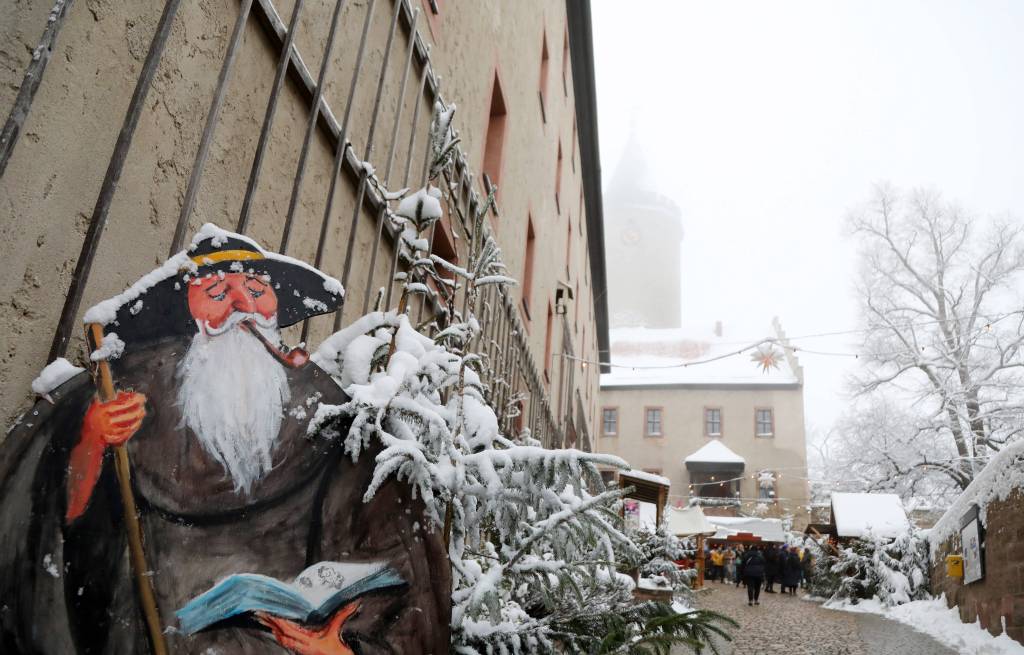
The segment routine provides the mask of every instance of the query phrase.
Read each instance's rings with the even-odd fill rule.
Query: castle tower
[[[609,297],[610,327],[674,328],[681,325],[680,290],[680,261],[679,248],[683,235],[681,213],[677,205],[651,188],[649,173],[635,129],[632,129],[624,154],[604,193],[606,260]]]

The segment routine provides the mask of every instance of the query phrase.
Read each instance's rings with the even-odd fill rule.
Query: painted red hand
[[[142,393],[119,392],[114,399],[106,403],[94,400],[86,411],[79,441],[72,450],[69,465],[66,518],[68,522],[73,521],[85,511],[102,468],[103,453],[107,446],[124,444],[138,430],[145,416],[146,397]]]
[[[108,445],[119,445],[125,443],[139,428],[145,416],[145,394],[121,391],[112,401],[104,403],[94,400],[87,410],[83,421],[82,440],[91,442],[99,440]]]
[[[338,610],[323,628],[315,629],[306,628],[295,622],[263,613],[256,613],[257,620],[270,629],[279,644],[301,655],[354,655],[353,651],[346,645],[341,636],[341,629],[347,620],[358,610],[359,601],[355,601]]]

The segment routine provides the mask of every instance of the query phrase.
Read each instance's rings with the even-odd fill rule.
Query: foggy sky
[[[724,322],[726,336],[764,335],[773,315],[779,315],[789,336],[858,328],[854,298],[855,248],[843,225],[848,210],[868,199],[874,182],[889,181],[897,187],[931,186],[980,215],[1024,215],[1024,2],[894,0],[890,2],[791,1],[595,0],[592,4],[602,164],[605,182],[614,171],[633,125],[653,176],[651,186],[676,201],[682,210],[685,235],[681,249],[682,303],[684,324]],[[827,428],[843,409],[844,371],[856,365],[852,359],[802,354],[808,428]],[[797,346],[830,351],[856,352],[857,335],[796,341]]]

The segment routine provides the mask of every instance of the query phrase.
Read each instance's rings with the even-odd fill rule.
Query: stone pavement
[[[740,624],[732,631],[735,641],[720,648],[724,655],[956,655],[953,651],[941,645],[930,637],[907,626],[876,615],[860,614],[825,609],[818,604],[799,597],[761,593],[760,606],[748,607],[745,588],[711,582],[707,584],[711,591],[698,594],[698,606],[729,616]],[[689,649],[681,649],[673,652],[684,655]]]

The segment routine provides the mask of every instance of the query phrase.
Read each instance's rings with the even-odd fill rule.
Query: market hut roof
[[[869,532],[878,537],[893,538],[909,529],[910,525],[902,500],[895,494],[863,493],[841,493],[837,492],[832,494],[832,521],[837,536],[861,538]]]
[[[716,528],[716,532],[710,539],[728,540],[732,537],[744,536],[749,535],[755,541],[777,543],[782,543],[786,542],[785,533],[781,520],[777,519],[765,519],[745,517],[730,517],[710,516],[706,519]]]

